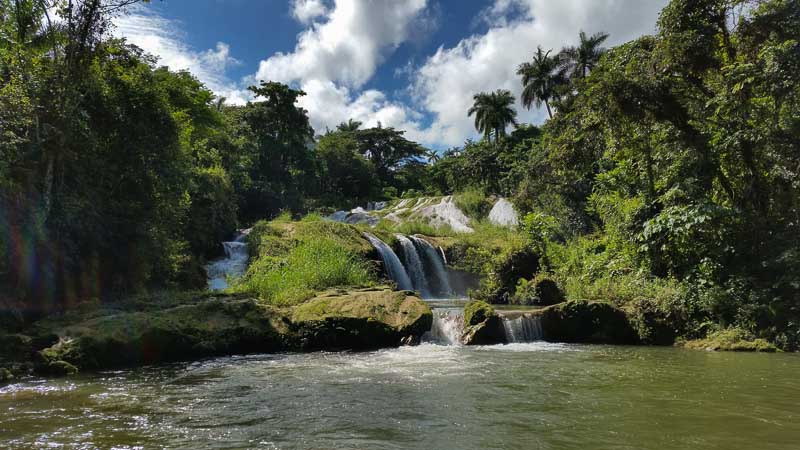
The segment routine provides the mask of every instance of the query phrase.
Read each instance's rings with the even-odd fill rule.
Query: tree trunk
[[[551,109],[547,100],[544,100],[544,103],[550,119],[553,117]]]

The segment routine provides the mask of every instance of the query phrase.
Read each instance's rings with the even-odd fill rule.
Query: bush
[[[510,298],[510,302],[514,304],[547,306],[563,302],[565,299],[564,295],[555,280],[545,273],[540,273],[530,280],[523,278],[519,279],[514,293]]]
[[[475,220],[481,220],[487,217],[493,205],[490,200],[481,189],[473,188],[469,188],[454,196],[454,201],[457,207],[463,211],[465,215]]]

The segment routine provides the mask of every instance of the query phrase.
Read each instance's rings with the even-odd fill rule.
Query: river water
[[[449,346],[432,344],[362,353],[325,353],[261,355],[210,359],[205,361],[49,380],[33,379],[0,387],[0,448],[118,448],[418,449],[800,449],[800,356],[789,354],[778,355],[715,353],[669,348],[568,345],[536,342],[482,347]]]

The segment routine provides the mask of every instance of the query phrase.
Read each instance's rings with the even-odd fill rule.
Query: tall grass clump
[[[298,304],[314,296],[317,291],[336,286],[363,286],[372,284],[376,279],[376,275],[367,262],[331,238],[319,238],[300,242],[284,256],[264,256],[254,261],[238,286],[236,290],[258,293],[259,297],[274,305],[285,306]]]
[[[465,215],[474,220],[481,220],[487,217],[493,205],[489,199],[481,189],[477,188],[468,188],[454,196],[454,201],[457,207],[463,211]]]

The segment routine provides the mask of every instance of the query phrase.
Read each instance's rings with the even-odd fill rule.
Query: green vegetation
[[[365,257],[373,249],[354,226],[315,220],[311,217],[299,222],[292,222],[284,219],[271,222],[261,221],[254,226],[248,238],[254,258],[246,274],[233,289],[238,292],[253,292],[270,304],[283,306],[299,304],[315,295],[318,291],[337,286],[369,286],[377,280],[374,268],[370,266]]]
[[[684,347],[704,350],[727,351],[762,352],[772,353],[780,350],[774,345],[763,339],[754,339],[750,333],[738,328],[731,328],[717,331],[711,333],[704,339],[685,342]]]
[[[551,118],[540,127],[517,123],[510,92],[477,93],[468,112],[485,138],[436,154],[405,138],[402,130],[379,126],[365,129],[353,119],[317,137],[298,101],[306,93],[272,81],[249,87],[256,102],[230,107],[189,74],[158,67],[153,57],[107,33],[111,17],[131,0],[74,0],[71,7],[48,10],[46,1],[0,0],[0,301],[26,314],[39,314],[89,302],[106,302],[148,291],[200,288],[204,282],[202,264],[219,253],[219,243],[239,226],[256,224],[249,238],[254,263],[234,291],[257,294],[265,304],[296,305],[335,285],[369,286],[378,279],[360,227],[323,222],[316,214],[295,222],[291,218],[373,200],[451,195],[473,220],[474,235],[438,229],[413,218],[398,225],[384,219],[375,232],[392,244],[392,233],[425,234],[444,248],[453,267],[485,275],[474,297],[493,302],[531,302],[542,296],[540,282],[549,279],[571,300],[592,300],[560,311],[570,317],[595,308],[611,320],[624,311],[640,342],[659,343],[723,336],[711,331],[733,329],[788,350],[800,349],[800,47],[800,3],[789,0],[673,0],[662,10],[655,34],[604,50],[605,33],[578,33],[578,45],[555,52],[532,45],[533,59],[518,66],[525,106],[544,104]],[[517,231],[482,223],[492,198],[509,197],[524,217]]]

